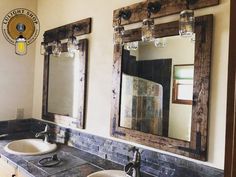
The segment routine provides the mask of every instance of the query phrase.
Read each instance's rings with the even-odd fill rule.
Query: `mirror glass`
[[[74,56],[70,56],[67,52],[63,52],[59,57],[56,57],[51,54],[50,56],[49,63],[48,89],[48,104],[47,106],[48,112],[61,115],[75,118],[79,118],[79,101],[83,100],[82,97],[83,92],[80,89],[79,85],[80,79],[79,72],[80,68],[79,57],[79,52],[76,52]]]
[[[168,37],[157,39],[153,42],[132,42],[124,44],[122,55],[122,70],[120,115],[119,126],[122,127],[160,136],[168,137],[181,140],[190,141],[191,130],[192,108],[194,61],[195,42],[193,38],[186,38],[178,36],[171,36]]]

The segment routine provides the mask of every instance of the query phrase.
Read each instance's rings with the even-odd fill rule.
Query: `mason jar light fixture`
[[[15,53],[18,55],[26,55],[27,53],[27,48],[26,39],[22,36],[24,35],[20,35],[16,40],[15,45]]]
[[[114,26],[114,32],[113,41],[115,45],[123,45],[123,39],[124,31],[124,27],[119,24],[116,26]]]
[[[142,41],[146,42],[150,41],[154,41],[155,38],[153,33],[154,29],[154,19],[152,18],[151,17],[152,14],[155,14],[161,10],[161,3],[158,1],[154,1],[156,2],[149,2],[147,8],[147,18],[143,20],[141,31],[142,33]]]
[[[187,37],[191,37],[194,33],[195,23],[194,10],[190,9],[190,7],[189,6],[194,4],[198,1],[196,0],[186,0],[186,10],[181,11],[180,15],[179,24],[179,32],[180,36]]]
[[[146,42],[149,41],[154,41],[155,38],[153,34],[154,26],[154,19],[148,18],[146,19],[144,19],[142,25],[142,41]]]
[[[2,24],[2,31],[3,35],[7,41],[15,47],[15,54],[22,56],[27,54],[27,49],[28,45],[29,45],[35,41],[39,34],[40,28],[40,24],[38,19],[34,12],[24,8],[16,8],[7,13],[3,19]]]
[[[41,42],[40,50],[40,54],[43,55],[48,55],[48,44],[44,42]]]
[[[57,40],[58,41],[53,41],[51,46],[52,48],[52,52],[53,56],[58,57],[61,55],[62,49],[61,41]]]
[[[82,28],[82,26],[77,25],[75,26],[76,25],[72,26],[71,32],[71,36],[68,38],[67,45],[67,49],[70,57],[71,55],[72,57],[74,56],[76,51],[78,50],[79,46],[78,47],[79,43],[77,39],[74,34],[75,31],[77,31],[77,32],[81,30]]]
[[[26,26],[22,23],[18,23],[16,26],[17,31],[20,33],[19,37],[16,38],[15,47],[15,53],[18,55],[23,55],[27,54],[27,46],[26,39],[23,35],[24,30],[25,32]]]
[[[122,45],[124,44],[123,39],[123,35],[124,37],[125,31],[124,26],[121,25],[121,21],[122,19],[125,20],[129,20],[132,14],[130,10],[128,9],[124,9],[120,10],[118,15],[117,18],[117,22],[116,22],[117,24],[113,27],[114,29],[113,41],[114,45]]]

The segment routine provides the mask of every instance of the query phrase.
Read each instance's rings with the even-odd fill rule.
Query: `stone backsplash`
[[[53,124],[49,124],[51,129],[51,133],[50,140],[53,141],[75,147],[76,148],[99,156],[105,159],[124,165],[128,163],[128,161],[132,160],[133,152],[129,152],[129,149],[133,147],[131,145],[85,133],[75,130],[66,128]],[[152,151],[145,149],[139,148],[141,152],[141,170],[149,174],[159,177],[223,177],[224,175],[223,171],[219,169],[214,168],[180,158],[158,152]],[[39,120],[33,119],[5,121],[0,122],[0,133],[7,133],[28,132],[35,133],[44,130],[45,122]]]

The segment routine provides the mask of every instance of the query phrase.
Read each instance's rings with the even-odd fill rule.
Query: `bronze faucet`
[[[128,151],[133,151],[134,153],[133,160],[127,164],[124,168],[124,171],[127,172],[125,173],[131,177],[139,177],[141,176],[140,173],[141,156],[141,155],[138,148],[134,147],[132,148]]]
[[[50,132],[49,134],[49,128],[50,128],[48,124],[46,124],[44,131],[37,133],[36,133],[35,137],[37,138],[43,136],[44,136],[44,142],[48,143],[49,141],[49,136]]]

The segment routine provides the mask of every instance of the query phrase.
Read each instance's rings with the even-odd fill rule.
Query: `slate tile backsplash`
[[[105,159],[124,165],[128,163],[131,159],[132,161],[133,153],[128,151],[132,146],[131,145],[112,140],[89,134],[66,128],[53,124],[49,124],[52,132],[50,139],[51,141],[55,141],[63,144],[67,144],[76,148],[99,156]],[[141,171],[154,175],[158,177],[224,177],[223,171],[218,169],[207,166],[194,162],[183,159],[176,157],[140,148],[142,159],[141,167]],[[9,133],[22,132],[28,132],[35,133],[44,130],[45,126],[45,122],[39,120],[33,119],[27,119],[25,120],[4,121],[0,122],[0,133],[4,133],[9,132]]]

